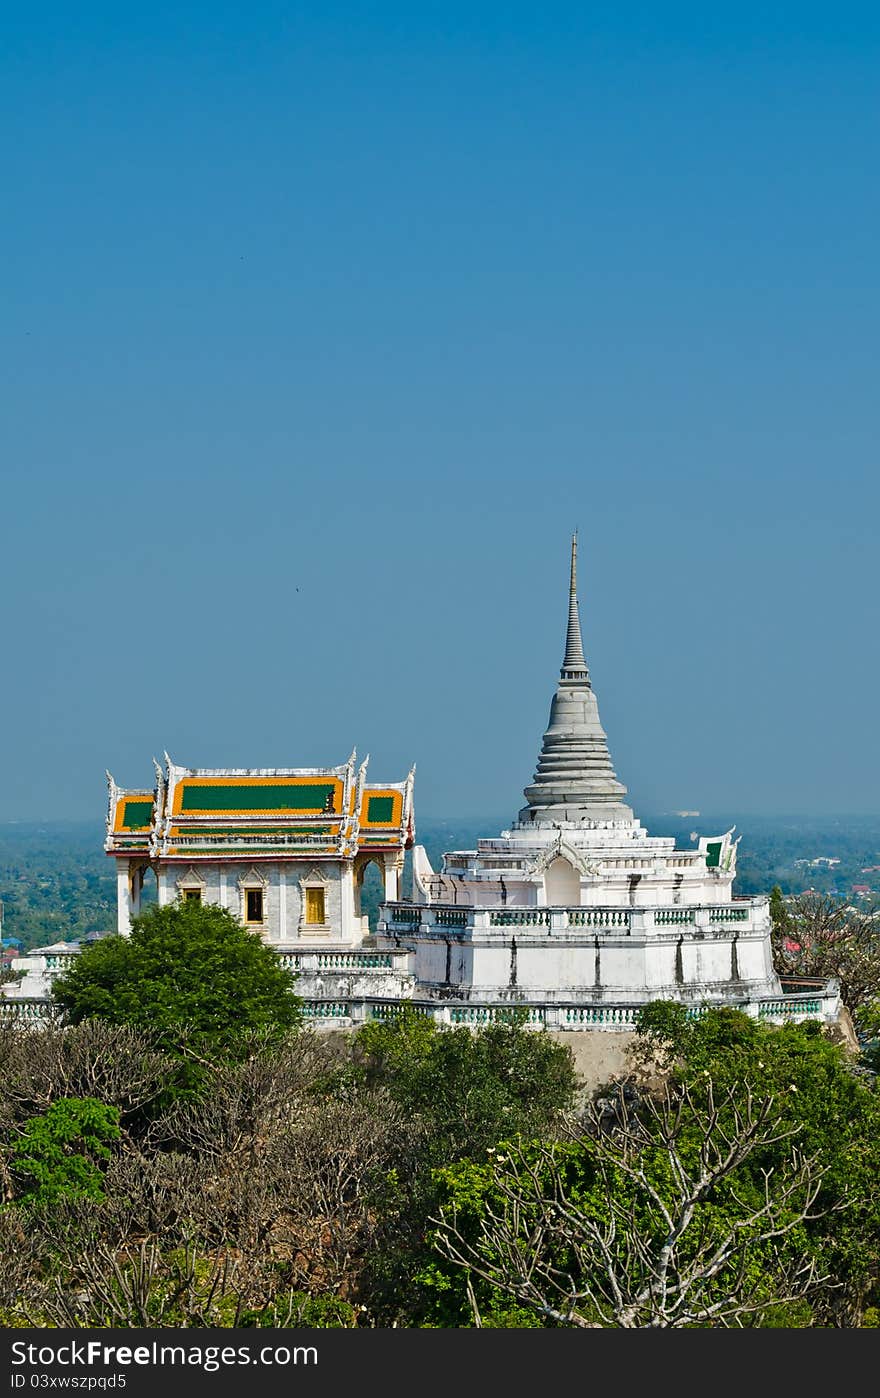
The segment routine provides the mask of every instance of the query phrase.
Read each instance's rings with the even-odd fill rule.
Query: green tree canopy
[[[816,1205],[817,1218],[807,1228],[809,1243],[821,1267],[836,1278],[839,1306],[851,1305],[856,1315],[868,1299],[873,1306],[880,1295],[880,1210],[875,1184],[880,1167],[880,1094],[875,1081],[858,1068],[842,1047],[829,1041],[816,1021],[778,1027],[756,1021],[738,1010],[717,1007],[690,1021],[670,1002],[655,1002],[639,1014],[639,1032],[648,1039],[669,1045],[676,1057],[673,1079],[698,1096],[711,1087],[717,1094],[743,1091],[747,1083],[757,1093],[773,1099],[786,1124],[797,1129],[796,1143],[803,1154],[819,1159],[825,1172]],[[760,1189],[764,1171],[778,1168],[783,1155],[769,1148],[753,1156],[753,1186]]]
[[[428,1128],[433,1155],[444,1161],[480,1152],[500,1139],[518,1133],[539,1133],[550,1128],[561,1112],[573,1107],[577,1083],[571,1052],[545,1034],[526,1029],[522,1016],[512,1013],[510,1021],[489,1025],[474,1033],[470,1029],[440,1030],[433,1021],[405,1012],[389,1023],[369,1023],[358,1033],[357,1048],[368,1085],[384,1087],[409,1116],[419,1118]]]
[[[102,1195],[102,1172],[99,1162],[106,1162],[111,1156],[110,1143],[115,1143],[120,1137],[119,1110],[92,1098],[61,1098],[51,1104],[45,1113],[31,1119],[12,1148],[10,1162],[13,1173],[22,1184],[22,1199],[29,1204],[53,1204],[63,1197],[100,1199]]]
[[[854,1326],[875,1324],[880,1290],[880,1216],[875,1185],[880,1163],[880,1100],[874,1079],[813,1023],[775,1027],[726,1008],[706,1009],[696,1017],[674,1002],[653,1002],[639,1014],[639,1032],[665,1076],[662,1089],[635,1076],[602,1089],[586,1115],[582,1132],[570,1141],[516,1139],[434,1171],[440,1185],[433,1208],[437,1254],[420,1271],[426,1323],[462,1326],[473,1311],[484,1325],[689,1325]]]
[[[436,1207],[439,1184],[435,1169],[467,1158],[481,1160],[498,1141],[521,1135],[552,1135],[575,1100],[577,1082],[571,1051],[544,1034],[524,1027],[524,1015],[513,1012],[509,1022],[490,1025],[473,1032],[467,1028],[447,1030],[413,1011],[405,1011],[389,1022],[366,1024],[355,1040],[355,1084],[382,1090],[394,1101],[412,1132],[408,1149],[377,1195],[375,1207],[382,1220],[381,1244],[368,1262],[364,1284],[380,1324],[423,1324],[434,1301],[424,1287],[423,1274],[431,1259],[428,1219]]]
[[[281,1034],[300,1022],[300,1001],[292,994],[293,976],[282,968],[274,952],[222,907],[188,901],[150,909],[134,920],[131,935],[104,938],[82,951],[69,971],[57,979],[52,992],[67,1021],[74,1024],[93,1018],[150,1031],[161,1047],[178,1053],[184,1041],[189,1048],[230,1051],[247,1033]]]

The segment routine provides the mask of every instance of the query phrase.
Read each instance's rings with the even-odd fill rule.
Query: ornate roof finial
[[[589,674],[584,655],[580,627],[577,594],[577,531],[572,535],[571,550],[569,609],[565,653],[561,673],[562,679],[571,679],[586,680],[589,684]]]

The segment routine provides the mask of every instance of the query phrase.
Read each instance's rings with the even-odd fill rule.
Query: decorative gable
[[[269,881],[266,875],[253,866],[246,874],[240,875],[237,882],[241,889],[252,888],[259,888],[264,889],[268,887]]]
[[[207,882],[200,872],[193,865],[175,879],[176,885],[180,890],[196,888],[202,890],[207,886]]]
[[[529,876],[537,878],[542,876],[553,862],[560,857],[568,861],[581,876],[594,876],[598,874],[597,868],[588,862],[581,851],[580,851],[560,835],[556,842],[545,850],[541,854],[530,867],[528,871]]]

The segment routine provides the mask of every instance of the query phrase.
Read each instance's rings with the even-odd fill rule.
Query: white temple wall
[[[635,986],[644,985],[649,992],[672,978],[675,960],[664,954],[665,948],[656,945],[649,947],[642,941],[631,942],[628,938],[618,941],[600,941],[599,983],[603,992],[616,991],[624,998]]]
[[[737,941],[737,959],[740,979],[771,984],[776,981],[776,973],[772,961],[772,952],[769,938],[757,935],[740,936]]]
[[[734,978],[732,947],[736,939],[736,980],[760,993],[772,993],[775,977],[765,953],[766,940],[759,932],[747,935],[724,932],[696,940],[690,931],[687,935],[661,935],[637,938],[600,936],[589,940],[553,941],[526,935],[450,942],[449,955],[445,940],[417,936],[414,940],[416,980],[427,985],[460,985],[476,994],[501,995],[514,988],[528,997],[544,994],[556,999],[587,994],[618,1001],[681,994],[698,994],[701,988],[727,987]]]
[[[362,940],[362,928],[354,913],[354,885],[350,862],[334,861],[271,862],[257,860],[209,864],[198,861],[168,863],[160,867],[157,882],[160,907],[174,902],[181,893],[181,884],[200,888],[203,902],[223,906],[243,922],[245,904],[242,881],[245,887],[262,888],[264,897],[264,920],[261,926],[254,925],[267,942],[287,944],[295,942],[357,944]],[[312,926],[305,923],[303,884],[323,887],[325,904],[325,923]],[[119,929],[127,930],[128,904],[127,900],[128,870],[120,866],[118,873]]]
[[[634,867],[615,868],[579,878],[553,877],[553,864],[543,877],[528,879],[497,867],[487,859],[478,873],[457,884],[458,900],[482,906],[603,906],[628,907],[724,905],[731,901],[731,876],[726,874],[719,876],[705,869],[680,868],[656,869],[650,861],[629,861]],[[504,874],[504,897],[498,880],[499,872]],[[584,847],[584,855],[589,861],[590,851]]]
[[[445,944],[432,940],[420,940],[416,946],[415,965],[415,973],[417,981],[429,983],[444,983],[446,976],[446,968],[447,962]]]
[[[470,985],[474,978],[475,950],[473,943],[421,938],[414,943],[415,949],[414,973],[417,981],[433,984]]]
[[[477,943],[473,945],[473,982],[474,988],[495,986],[501,989],[511,984],[511,956],[510,939],[507,938],[491,945]],[[518,968],[520,951],[517,947],[517,973],[516,986],[520,985]]]
[[[518,941],[516,960],[516,985],[524,989],[557,989],[563,994],[566,987],[578,985],[588,988],[595,982],[595,946],[573,945],[521,945]]]

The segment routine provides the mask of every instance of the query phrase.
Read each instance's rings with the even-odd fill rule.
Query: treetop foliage
[[[67,1022],[74,1025],[93,1018],[150,1032],[158,1048],[179,1051],[184,1035],[189,1048],[229,1047],[248,1030],[280,1035],[300,1023],[300,1004],[292,992],[294,978],[280,964],[276,954],[226,910],[215,905],[188,902],[150,908],[134,920],[130,937],[110,936],[82,949],[69,970],[55,980],[53,995]]]
[[[93,1098],[59,1098],[52,1103],[43,1114],[32,1118],[13,1145],[10,1156],[10,1167],[21,1183],[22,1200],[29,1205],[50,1205],[65,1197],[98,1199],[102,1197],[102,1164],[111,1158],[110,1145],[120,1138],[119,1111]]]
[[[584,1107],[567,1048],[517,1022],[472,1030],[441,1030],[414,1012],[345,1037],[299,1028],[272,1039],[253,1030],[214,1046],[191,1090],[170,1095],[162,1091],[179,1060],[155,1048],[148,1033],[93,1018],[65,1029],[0,1026],[0,1175],[7,1207],[0,1208],[0,1323],[7,1325],[329,1325],[536,1327],[567,1325],[872,1325],[880,1298],[880,1222],[875,1183],[880,1163],[880,1102],[873,1081],[815,1026],[774,1028],[735,1012],[708,1011],[696,1020],[661,1002],[645,1013],[641,1042],[677,1042],[662,1083],[633,1077],[606,1086]],[[621,1302],[602,1290],[612,1273]],[[190,1052],[183,1027],[175,1052]]]
[[[555,1119],[573,1106],[578,1085],[570,1051],[540,1032],[526,1030],[521,1018],[486,1026],[476,1033],[465,1027],[444,1031],[433,1020],[405,1011],[388,1023],[369,1023],[358,1032],[354,1058],[364,1082],[371,1087],[383,1086],[407,1114],[428,1123],[435,1151],[446,1159],[477,1150],[507,1135],[521,1132],[536,1134],[551,1128]]]

